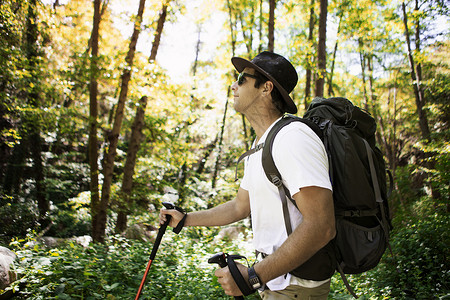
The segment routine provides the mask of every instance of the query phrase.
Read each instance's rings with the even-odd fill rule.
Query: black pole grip
[[[220,253],[217,253],[210,258],[208,259],[208,263],[217,263],[222,268],[227,266],[228,265],[226,259],[226,254],[222,252],[218,252]],[[242,296],[235,296],[234,299],[238,300],[242,300],[245,298]]]
[[[217,263],[222,268],[227,266],[226,257],[226,255],[222,252],[218,252],[220,253],[217,253],[210,258],[208,259],[208,263],[212,264],[213,263]]]
[[[171,219],[171,217],[172,216],[168,215],[165,217],[167,218],[164,224],[160,225],[157,236],[155,240],[154,244],[150,257],[151,260],[154,260],[155,257],[160,244],[163,236],[169,223]],[[174,207],[174,205],[168,202],[163,202],[162,204],[168,209],[173,209]]]
[[[175,207],[172,203],[168,202],[162,202],[162,203],[166,208],[167,209],[174,209]]]

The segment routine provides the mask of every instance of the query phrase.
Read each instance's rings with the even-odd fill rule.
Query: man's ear
[[[264,89],[263,91],[268,93],[272,93],[270,92],[272,91],[274,87],[273,82],[269,81],[266,81],[264,84]]]

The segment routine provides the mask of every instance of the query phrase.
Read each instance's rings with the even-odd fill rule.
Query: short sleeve
[[[332,190],[332,187],[329,176],[329,167],[328,160],[324,146],[320,139],[306,124],[299,122],[295,122],[281,129],[275,138],[272,153],[275,163],[282,177],[284,183],[292,195],[296,194],[302,187],[315,186]]]

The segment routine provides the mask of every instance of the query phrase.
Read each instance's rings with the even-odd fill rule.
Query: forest
[[[256,135],[245,118],[233,110],[231,86],[238,76],[230,60],[234,55],[250,59],[265,49],[286,56],[296,68],[300,80],[291,95],[302,116],[314,97],[344,97],[371,114],[377,122],[376,141],[394,178],[389,204],[393,227],[388,249],[377,267],[362,274],[348,276],[349,282],[361,299],[445,299],[450,297],[450,202],[450,4],[447,0],[208,0],[2,0],[0,6],[0,244],[17,255],[11,268],[9,285],[0,285],[0,299],[133,299],[137,293],[159,225],[158,216],[163,201],[170,201],[190,212],[213,207],[234,198],[239,185],[234,179],[237,158],[250,147]],[[244,255],[253,262],[250,221],[246,219],[225,228],[187,227],[178,235],[167,229],[142,292],[142,299],[228,299],[214,275],[217,265],[208,264],[208,258],[220,251]],[[353,299],[338,274],[333,275],[329,299]],[[238,176],[243,176],[243,166],[238,166]],[[245,298],[259,299],[256,294]]]

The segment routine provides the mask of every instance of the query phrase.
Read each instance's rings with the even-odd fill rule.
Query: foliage
[[[20,279],[12,287],[18,294],[18,299],[68,299],[82,297],[86,299],[131,299],[137,292],[152,245],[145,243],[126,239],[120,236],[111,236],[105,244],[90,244],[87,248],[71,242],[53,249],[47,249],[31,242],[33,238],[29,234],[27,243],[23,240],[15,240],[11,244],[19,258],[20,263],[16,267]],[[386,252],[379,266],[372,270],[360,275],[348,275],[349,282],[361,299],[428,299],[441,297],[450,293],[447,249],[450,241],[448,230],[450,217],[435,215],[395,231],[391,239],[392,253]],[[217,229],[187,228],[178,236],[168,231],[165,236],[150,270],[143,294],[147,299],[227,299],[213,275],[215,267],[207,264],[207,259],[215,253],[221,251],[244,254],[252,260],[251,246],[243,248],[242,240],[248,232],[234,240],[216,240]],[[352,299],[338,273],[333,276],[329,299]]]
[[[0,216],[1,214],[0,223],[1,232],[0,235],[0,244],[7,245],[11,239],[14,236],[24,237],[29,231],[38,229],[37,214],[37,210],[33,203],[22,201],[20,202],[12,201],[10,196],[2,194],[0,196]]]
[[[389,256],[385,257],[385,266],[375,273],[373,279],[378,278],[379,286],[387,286],[391,289],[385,289],[388,294],[392,297],[405,298],[430,298],[444,296],[450,293],[450,286],[448,285],[450,278],[450,259],[448,255],[450,236],[448,230],[450,223],[450,217],[447,215],[443,216],[435,214],[399,229],[392,241],[392,245],[394,256]],[[382,277],[383,281],[379,281]]]
[[[440,215],[436,214],[411,223],[394,231],[391,240],[392,254],[388,249],[385,253],[381,262],[376,268],[360,275],[347,275],[350,285],[360,297],[360,299],[437,299],[450,294],[450,275],[448,251],[450,238],[448,230],[450,219],[448,215]],[[335,274],[332,280],[332,291],[330,295],[332,299],[352,299],[341,279],[339,274]]]
[[[20,263],[15,267],[21,278],[9,288],[14,290],[17,294],[17,299],[130,299],[135,296],[139,287],[152,246],[151,244],[128,240],[119,236],[112,236],[103,244],[92,244],[85,248],[71,242],[55,249],[45,249],[38,245],[22,240],[16,240],[10,244],[15,247]],[[152,265],[141,298],[150,299],[228,299],[215,278],[213,280],[213,270],[218,267],[207,263],[208,258],[220,251],[250,255],[250,251],[243,249],[240,241],[225,244],[223,241],[212,241],[218,230],[214,229],[194,230],[185,230],[177,236],[168,231],[165,235]],[[256,299],[251,296],[246,299]]]

